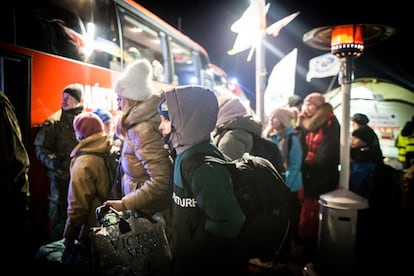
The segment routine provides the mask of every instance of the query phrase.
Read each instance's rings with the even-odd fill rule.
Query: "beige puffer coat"
[[[171,197],[169,185],[170,177],[172,170],[172,160],[162,141],[162,134],[158,128],[160,123],[160,117],[157,111],[157,106],[161,99],[160,95],[153,95],[150,98],[126,111],[118,124],[118,130],[123,137],[123,145],[121,157],[122,167],[124,171],[124,175],[122,179],[123,204],[127,209],[141,211],[150,214],[166,210],[169,206],[171,201]]]

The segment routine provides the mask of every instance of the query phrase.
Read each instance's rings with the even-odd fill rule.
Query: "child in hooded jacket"
[[[211,141],[211,132],[216,125],[218,107],[217,98],[211,90],[198,86],[182,86],[165,92],[165,100],[168,107],[168,123],[164,115],[159,128],[163,131],[165,127],[170,127],[171,133],[168,137],[168,144],[176,151],[173,180],[173,222],[175,238],[173,255],[174,261],[173,275],[210,275],[226,273],[241,275],[246,274],[247,260],[238,259],[237,252],[232,251],[232,243],[240,231],[245,217],[236,198],[233,193],[229,173],[225,167],[214,163],[204,163],[194,170],[190,183],[186,183],[183,177],[182,164],[187,157],[198,153],[215,156],[223,159],[224,155],[220,151]]]

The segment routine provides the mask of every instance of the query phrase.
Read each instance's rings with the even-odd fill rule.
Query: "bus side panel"
[[[32,125],[41,124],[51,114],[61,107],[62,93],[64,87],[72,83],[80,83],[84,86],[83,104],[87,111],[97,107],[106,108],[113,112],[117,111],[116,94],[111,90],[116,79],[117,73],[95,66],[55,56],[33,52],[32,100]]]

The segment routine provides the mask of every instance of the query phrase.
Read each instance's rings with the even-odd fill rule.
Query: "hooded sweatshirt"
[[[167,105],[173,131],[170,138],[170,145],[174,147],[177,153],[174,168],[174,184],[173,188],[174,214],[174,225],[176,236],[174,247],[175,265],[174,274],[200,273],[207,269],[219,269],[219,262],[228,261],[231,256],[231,243],[241,229],[244,219],[244,215],[232,190],[229,173],[225,167],[219,164],[203,164],[194,170],[190,183],[185,183],[182,177],[181,167],[183,159],[195,153],[202,153],[224,158],[223,154],[211,143],[210,134],[216,124],[218,108],[217,98],[211,90],[197,86],[183,86],[166,92]]]
[[[258,121],[254,120],[253,116],[249,115],[246,108],[238,97],[223,96],[219,98],[219,105],[218,117],[216,127],[212,134],[214,143],[222,152],[233,160],[241,157],[246,152],[251,152],[253,147],[253,135],[261,136],[262,126]]]

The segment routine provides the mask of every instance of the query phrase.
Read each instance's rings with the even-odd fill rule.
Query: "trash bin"
[[[348,190],[343,189],[339,189],[332,192],[321,195],[319,201],[320,205],[319,220],[318,247],[318,261],[321,275],[351,275],[354,269],[356,249],[356,238],[357,230],[358,210],[365,209],[369,207],[367,199],[356,194]]]

